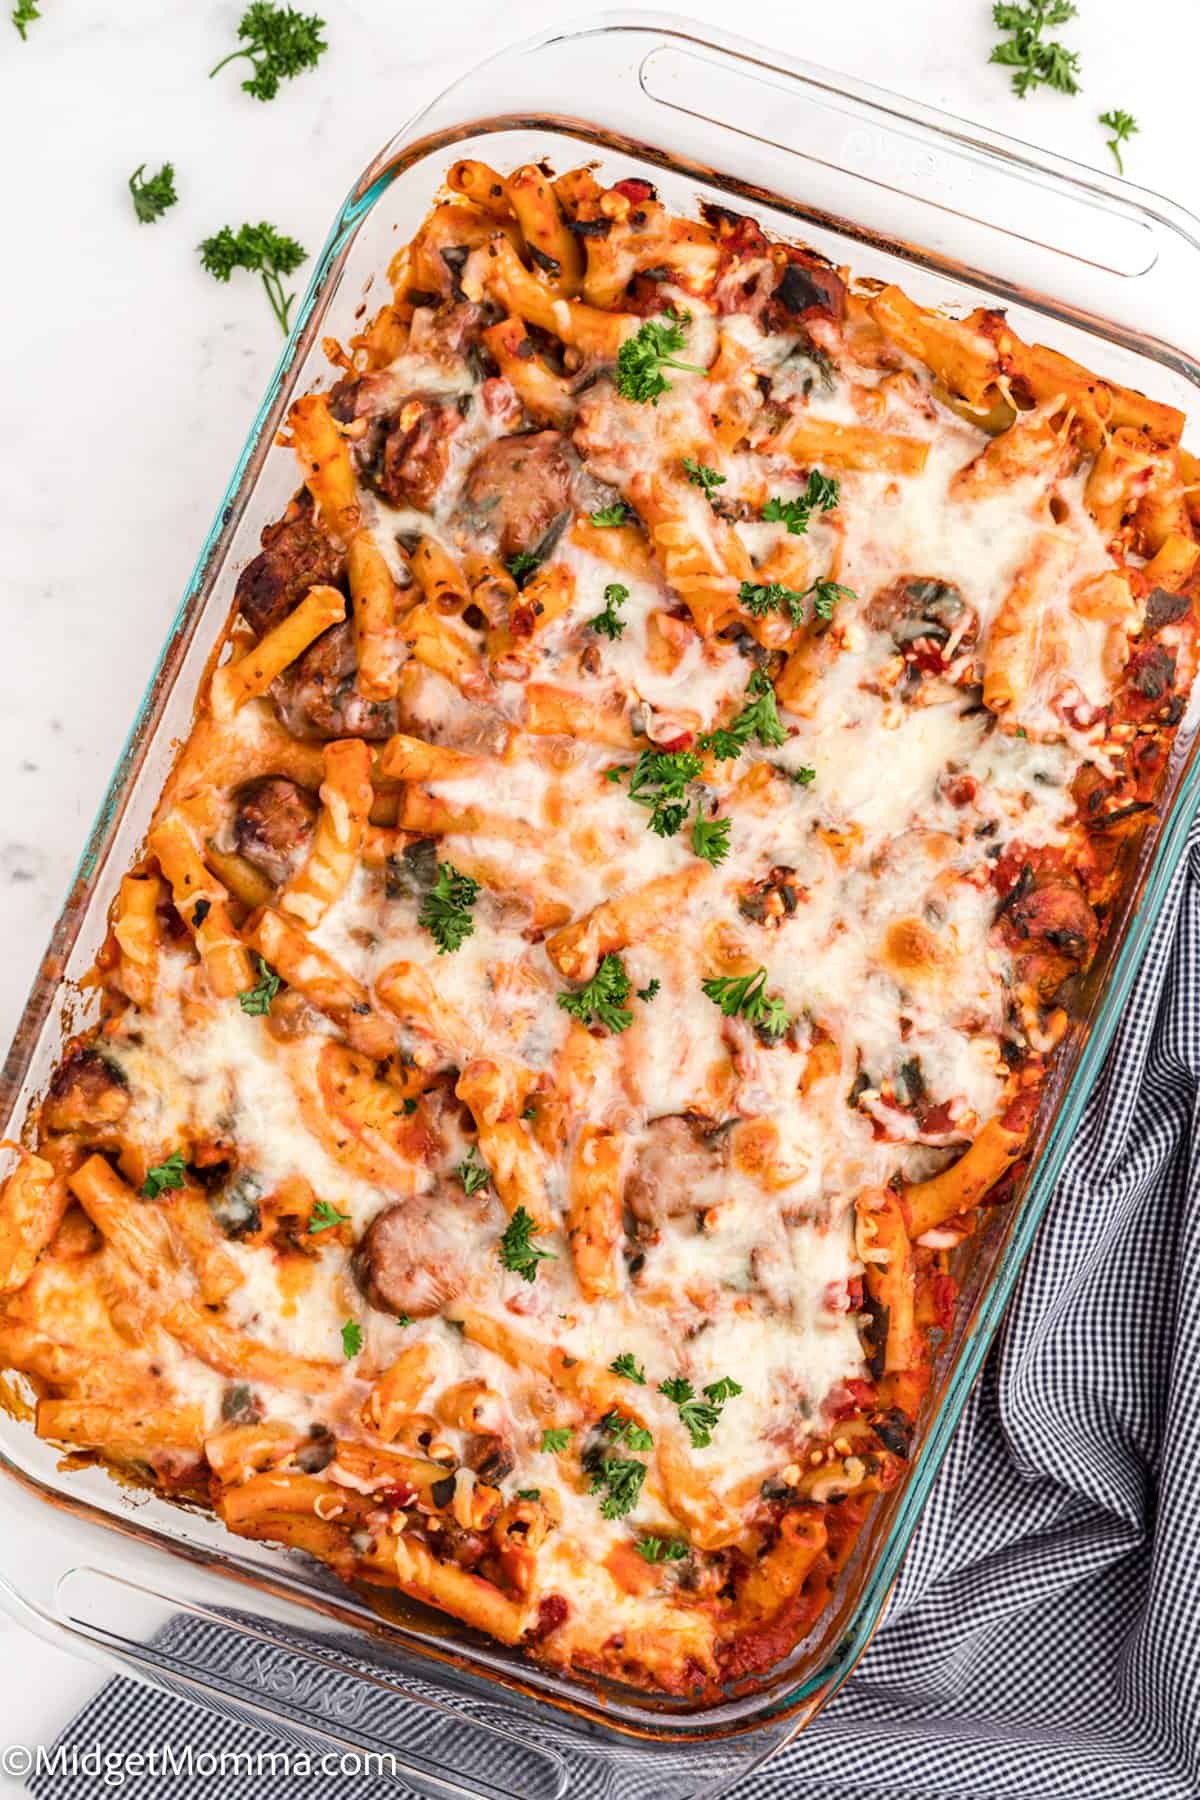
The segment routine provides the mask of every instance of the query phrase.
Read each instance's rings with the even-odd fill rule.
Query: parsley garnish
[[[691,831],[691,847],[695,854],[716,868],[729,855],[730,845],[729,838],[732,820],[726,816],[707,821],[702,814],[701,803],[698,799]]]
[[[719,761],[738,757],[746,740],[739,737],[731,728],[720,727],[711,733],[703,735],[698,741],[701,748],[711,752]]]
[[[547,1259],[556,1259],[556,1254],[542,1248],[533,1241],[535,1222],[523,1206],[518,1206],[499,1242],[499,1257],[504,1268],[531,1283],[535,1280],[539,1261]]]
[[[678,1408],[681,1421],[689,1432],[694,1447],[703,1448],[711,1444],[713,1431],[719,1422],[723,1406],[731,1398],[742,1393],[742,1386],[730,1378],[722,1378],[705,1386],[702,1399],[697,1397],[691,1383],[682,1377],[673,1377],[659,1384],[659,1391]]]
[[[646,1377],[644,1369],[638,1363],[633,1353],[626,1352],[618,1355],[609,1365],[609,1371],[640,1385],[646,1385]]]
[[[539,1501],[541,1496],[541,1492],[540,1488],[528,1488],[516,1490],[516,1497],[531,1501]]]
[[[782,611],[786,608],[794,625],[799,625],[803,620],[803,592],[792,589],[781,583],[756,584],[749,581],[741,581],[738,600],[756,617],[762,617],[771,611]]]
[[[685,345],[684,325],[689,322],[689,315],[646,320],[638,331],[622,344],[618,354],[615,377],[617,392],[626,399],[657,405],[659,396],[672,387],[661,371],[666,367],[703,374],[708,373],[704,367],[677,360],[675,353]]]
[[[418,1101],[416,1097],[409,1096],[405,1098],[402,1103],[404,1113],[410,1116],[416,1113],[418,1105]]]
[[[639,1540],[636,1546],[638,1553],[650,1564],[683,1560],[689,1553],[689,1546],[685,1541],[677,1539],[663,1539],[656,1536],[648,1536]]]
[[[399,1326],[404,1327],[408,1327],[413,1324],[413,1320],[406,1312],[402,1312],[396,1316],[396,1321]]]
[[[477,1159],[477,1147],[472,1147],[467,1159],[456,1166],[454,1172],[460,1181],[465,1193],[468,1197],[488,1185],[491,1178],[490,1170]]]
[[[638,1460],[608,1457],[603,1460],[593,1478],[589,1490],[592,1494],[607,1490],[606,1496],[601,1505],[602,1517],[611,1520],[624,1516],[637,1504],[647,1473],[647,1466]]]
[[[854,597],[853,590],[827,578],[820,578],[803,590],[794,590],[780,583],[756,584],[744,580],[740,585],[739,600],[755,617],[763,617],[767,612],[787,610],[793,624],[797,626],[803,622],[805,601],[811,599],[814,617],[827,621],[832,618],[835,603],[840,599]]]
[[[631,1419],[613,1409],[600,1420],[601,1428],[607,1431],[615,1444],[625,1443],[629,1449],[637,1451],[649,1451],[653,1446],[653,1437],[650,1431],[638,1425]]]
[[[529,575],[539,567],[543,559],[537,554],[522,550],[506,560],[504,565],[515,582],[521,586]]]
[[[604,590],[605,610],[588,622],[590,628],[614,640],[622,635],[626,625],[625,621],[619,618],[616,610],[629,598],[629,589],[620,583],[609,583]]]
[[[657,995],[661,987],[661,982],[659,978],[653,978],[646,987],[637,990],[637,997],[645,1003],[651,1002]]]
[[[767,1037],[773,1039],[781,1038],[793,1023],[781,1000],[767,997],[765,989],[767,975],[764,966],[749,975],[737,977],[713,977],[702,981],[702,990],[720,1009],[725,1017],[740,1015]]]
[[[541,1446],[542,1452],[560,1453],[566,1449],[572,1434],[570,1428],[546,1428],[543,1432]]]
[[[341,1336],[344,1355],[348,1361],[353,1358],[362,1350],[363,1336],[361,1325],[354,1319],[347,1319],[341,1327]]]
[[[430,932],[441,954],[456,952],[475,929],[468,910],[476,903],[479,892],[479,883],[457,870],[452,863],[438,863],[436,880],[422,901],[418,916],[418,924]]]
[[[630,515],[629,509],[623,501],[619,500],[611,505],[592,512],[589,516],[591,524],[598,527],[615,527],[623,525]]]
[[[182,1150],[176,1150],[162,1164],[150,1167],[140,1191],[143,1196],[155,1200],[164,1191],[184,1188],[185,1183],[185,1158]]]
[[[27,41],[27,28],[29,24],[39,19],[42,15],[33,0],[17,0],[17,4],[10,16],[12,23],[23,41]]]
[[[1023,99],[1032,88],[1043,85],[1067,94],[1078,93],[1079,55],[1056,41],[1043,41],[1043,28],[1064,23],[1078,15],[1074,0],[1029,0],[1029,4],[1012,4],[1005,0],[997,0],[992,9],[994,25],[1011,36],[993,47],[989,61],[1012,69],[1012,89]]]
[[[130,176],[128,184],[137,218],[142,223],[155,221],[170,207],[178,201],[174,183],[174,170],[171,162],[165,162],[156,175],[143,181],[144,163]]]
[[[1122,110],[1112,110],[1098,115],[1098,122],[1113,131],[1114,136],[1106,142],[1116,162],[1119,173],[1123,176],[1125,172],[1119,146],[1139,130],[1137,123],[1131,114]]]
[[[211,78],[230,62],[243,57],[252,61],[253,75],[241,84],[243,91],[264,102],[275,98],[281,80],[293,78],[304,70],[314,67],[327,46],[320,34],[326,22],[314,15],[307,16],[264,0],[254,0],[242,17],[237,34],[244,45],[221,60],[209,73]]]
[[[558,1005],[582,1024],[598,1023],[614,1033],[623,1032],[632,1022],[632,1012],[622,1004],[629,995],[631,984],[620,955],[609,952],[603,957],[592,979],[576,992],[561,992],[558,996]]]
[[[715,488],[726,483],[726,478],[710,467],[702,464],[689,457],[683,457],[682,466],[686,473],[690,483],[702,489],[707,499],[712,500]]]
[[[285,335],[289,330],[289,314],[296,295],[284,295],[283,277],[291,274],[307,259],[307,253],[297,241],[278,232],[268,221],[255,225],[243,224],[236,233],[228,225],[199,245],[203,268],[221,282],[228,282],[235,269],[261,274],[264,288],[277,320]]]
[[[793,783],[805,787],[809,786],[816,778],[816,769],[808,766],[801,766],[795,769],[791,769],[781,764],[776,763],[771,766],[780,774]]]
[[[252,1016],[262,1016],[268,1014],[271,1003],[282,985],[281,979],[260,955],[257,960],[260,979],[257,984],[239,994],[239,1004],[245,1013]]]
[[[812,596],[814,616],[826,622],[832,618],[835,605],[839,600],[855,598],[854,591],[825,577],[814,582],[805,591],[805,597]]]
[[[627,771],[630,775],[629,798],[650,811],[649,827],[657,836],[668,837],[676,835],[686,821],[689,810],[687,785],[700,774],[703,766],[701,757],[692,751],[675,751],[645,750],[628,770],[617,769],[609,772],[609,779],[619,781]]]
[[[764,747],[777,747],[786,741],[787,734],[779,719],[774,690],[762,669],[754,669],[745,690],[750,701],[728,725],[699,738],[700,749],[709,751],[720,760],[736,757],[753,736]]]
[[[761,516],[764,521],[785,523],[789,535],[806,535],[814,510],[829,511],[838,507],[840,490],[837,479],[812,469],[809,474],[804,494],[787,501],[778,496],[771,496],[764,505]]]
[[[349,1222],[349,1215],[342,1214],[333,1205],[322,1199],[317,1199],[311,1212],[307,1229],[308,1235],[315,1235],[324,1231]]]

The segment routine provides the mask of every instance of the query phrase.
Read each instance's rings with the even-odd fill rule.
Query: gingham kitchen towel
[[[885,1623],[846,1689],[807,1733],[733,1792],[766,1800],[1176,1800],[1200,1794],[1200,946],[1200,830],[1182,860],[1107,1063],[994,1350],[956,1436],[896,1588]],[[70,1725],[61,1741],[114,1749],[172,1739],[250,1750],[280,1742],[229,1717],[201,1722],[191,1701],[113,1680]],[[396,1800],[397,1782],[317,1774],[277,1780],[237,1772],[219,1781],[220,1800],[346,1800]],[[28,1785],[41,1800],[93,1800],[96,1774],[40,1773]],[[140,1779],[138,1794],[213,1800],[211,1775]],[[574,1781],[571,1800],[602,1800],[608,1785],[601,1769]],[[412,1742],[435,1764],[437,1728],[415,1718]]]

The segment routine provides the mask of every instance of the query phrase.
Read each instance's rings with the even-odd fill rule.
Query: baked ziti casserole
[[[99,1021],[69,1043],[0,1199],[0,1359],[42,1437],[216,1512],[232,1532],[305,1551],[360,1587],[399,1590],[560,1670],[708,1700],[787,1655],[820,1617],[876,1497],[901,1480],[971,1233],[1012,1192],[1071,1003],[1156,801],[1195,668],[1197,545],[1181,414],[1013,335],[1001,310],[947,318],[711,204],[694,220],[669,215],[648,182],[459,161],[434,210],[389,270],[395,295],[348,345],[326,342],[336,379],[291,404],[286,435],[302,485],[238,579],[229,621],[137,866],[123,878],[95,975]]]

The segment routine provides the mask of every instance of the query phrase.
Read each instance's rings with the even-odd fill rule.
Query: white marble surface
[[[389,0],[299,0],[326,15],[331,48],[321,65],[264,106],[241,94],[233,69],[209,84],[204,73],[232,44],[242,0],[46,0],[24,46],[0,13],[0,150],[6,219],[2,401],[8,467],[0,487],[0,582],[7,648],[0,662],[0,942],[0,1033],[6,1041],[168,622],[281,344],[258,283],[244,276],[222,288],[201,271],[193,246],[223,223],[267,217],[315,251],[353,175],[408,114],[481,56],[576,13],[556,0],[520,0],[506,8],[474,0],[436,7]],[[846,0],[818,7],[787,0],[691,0],[691,14],[834,69],[845,70],[1104,169],[1111,166],[1096,113],[1125,107],[1142,122],[1126,160],[1130,178],[1200,210],[1194,150],[1200,15],[1193,0],[1080,0],[1083,16],[1061,34],[1082,52],[1085,93],[1073,99],[1046,93],[1018,102],[1003,71],[986,63],[992,33],[987,0]],[[96,1672],[0,1619],[0,1743],[49,1741],[96,1682]],[[132,168],[170,158],[176,165],[181,203],[153,228],[134,223],[124,182]]]

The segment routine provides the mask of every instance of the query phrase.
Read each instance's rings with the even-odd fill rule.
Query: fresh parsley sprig
[[[839,600],[855,598],[853,590],[824,576],[816,580],[803,590],[796,590],[777,582],[760,584],[744,581],[740,584],[739,600],[755,617],[761,617],[772,611],[787,612],[794,626],[799,626],[805,619],[805,603],[811,601],[813,617],[827,622],[832,618],[835,605]]]
[[[271,0],[254,0],[242,16],[237,33],[241,46],[222,59],[209,73],[210,79],[231,62],[241,58],[250,59],[253,74],[241,84],[243,91],[264,102],[274,99],[281,82],[315,66],[328,46],[321,35],[326,22],[315,15],[304,15],[290,8],[273,4]]]
[[[456,952],[475,929],[469,910],[476,903],[480,889],[479,882],[461,873],[451,862],[438,863],[436,879],[422,901],[418,914],[418,924],[429,932],[437,946],[439,955]]]
[[[638,1385],[646,1385],[646,1376],[644,1367],[640,1366],[633,1352],[622,1352],[609,1365],[609,1371]]]
[[[603,1492],[605,1496],[601,1504],[601,1514],[605,1519],[614,1520],[628,1514],[638,1502],[647,1475],[647,1465],[635,1459],[605,1457],[593,1475],[589,1491],[594,1494]]]
[[[349,1222],[349,1216],[340,1212],[331,1203],[319,1198],[314,1204],[307,1227],[307,1235],[315,1235]]]
[[[165,162],[156,175],[143,179],[145,167],[144,163],[130,176],[128,184],[136,216],[140,223],[153,222],[178,201],[174,183],[174,168],[170,162]]]
[[[711,502],[716,488],[726,483],[726,477],[720,474],[716,470],[693,459],[685,456],[682,460],[682,466],[690,483],[702,489],[707,499]]]
[[[629,597],[629,589],[620,583],[609,583],[604,590],[605,610],[588,622],[591,629],[606,636],[611,640],[616,640],[622,635],[626,627],[626,622],[618,616],[617,610]]]
[[[654,1440],[652,1433],[615,1409],[605,1415],[600,1422],[602,1428],[608,1432],[614,1444],[625,1444],[629,1449],[644,1452],[652,1449]]]
[[[694,1448],[704,1448],[712,1443],[712,1434],[720,1420],[723,1408],[728,1400],[742,1393],[742,1386],[731,1378],[724,1377],[704,1387],[702,1397],[697,1397],[691,1383],[684,1377],[673,1377],[659,1384],[659,1391],[678,1408],[680,1419],[688,1431]]]
[[[1098,115],[1098,122],[1112,131],[1114,135],[1106,143],[1114,157],[1119,173],[1123,176],[1125,172],[1119,146],[1133,135],[1138,133],[1139,127],[1132,115],[1122,110],[1110,110]]]
[[[571,1428],[544,1428],[542,1436],[541,1451],[545,1453],[560,1453],[566,1449],[572,1435]]]
[[[837,508],[840,496],[840,485],[838,480],[814,469],[809,473],[804,493],[787,501],[778,496],[771,496],[764,505],[761,516],[764,521],[785,523],[789,535],[803,535],[807,533],[814,511],[829,511]]]
[[[469,1197],[486,1186],[491,1179],[491,1172],[478,1158],[477,1146],[473,1146],[467,1158],[455,1167],[454,1173],[462,1184],[465,1195]]]
[[[219,281],[228,282],[236,268],[260,274],[272,309],[285,336],[290,328],[289,313],[296,296],[284,293],[283,279],[294,272],[307,258],[307,253],[296,240],[280,233],[269,222],[263,221],[256,225],[244,224],[235,232],[228,225],[199,245],[203,268]]]
[[[855,599],[855,595],[853,590],[828,578],[820,578],[812,583],[804,592],[804,598],[811,598],[814,616],[819,619],[827,622],[832,619],[835,606],[839,601]]]
[[[691,829],[691,847],[694,853],[714,867],[719,866],[729,854],[732,820],[726,816],[707,820],[703,815],[701,800],[697,800],[696,810]]]
[[[787,733],[779,718],[774,688],[763,669],[755,669],[750,676],[746,691],[747,703],[729,724],[701,737],[698,741],[701,749],[711,752],[719,761],[737,757],[753,737],[765,748],[776,747],[786,742]]]
[[[649,811],[649,827],[657,836],[674,837],[686,822],[690,809],[687,787],[702,772],[702,758],[693,751],[675,751],[645,750],[633,765],[609,772],[609,780],[619,781],[627,772],[630,778],[629,798]]]
[[[624,1004],[631,990],[631,983],[620,955],[610,952],[602,958],[592,979],[576,992],[559,992],[557,1005],[586,1027],[597,1023],[616,1035],[622,1032],[632,1023],[633,1014]]]
[[[149,1199],[157,1199],[164,1191],[184,1188],[185,1182],[185,1158],[182,1150],[176,1150],[160,1164],[149,1168],[140,1191],[143,1196]]]
[[[11,22],[23,41],[27,41],[27,27],[42,16],[34,0],[18,0],[11,14]]]
[[[1079,55],[1055,40],[1043,38],[1044,29],[1068,22],[1078,14],[1074,0],[1029,0],[1029,4],[1014,4],[1007,0],[996,0],[991,12],[996,29],[1011,35],[993,47],[989,61],[1010,69],[1013,89],[1022,98],[1039,85],[1067,94],[1078,93]]]
[[[659,397],[672,387],[662,372],[664,368],[706,374],[705,367],[679,360],[676,354],[685,344],[684,326],[691,321],[686,313],[648,320],[620,346],[614,379],[617,392],[626,399],[657,406]]]
[[[804,621],[804,592],[790,588],[779,582],[761,584],[743,580],[739,589],[739,601],[754,617],[762,617],[772,611],[787,611],[793,624],[797,626]]]
[[[530,1283],[535,1281],[540,1260],[556,1260],[556,1253],[546,1250],[534,1241],[535,1221],[523,1206],[518,1206],[499,1241],[498,1254],[503,1267]]]
[[[505,561],[505,567],[519,587],[523,587],[525,582],[541,565],[543,558],[535,553],[528,551],[519,551]]]
[[[238,997],[241,1010],[251,1016],[264,1016],[269,1012],[271,1003],[282,985],[281,978],[260,955],[256,958],[260,979],[254,986],[241,992]]]
[[[779,997],[767,997],[766,990],[767,970],[760,967],[750,975],[734,977],[712,977],[702,981],[702,992],[721,1009],[724,1017],[741,1016],[767,1039],[778,1040],[786,1034],[793,1020]]]
[[[689,1546],[685,1541],[677,1539],[665,1539],[651,1535],[639,1539],[636,1545],[637,1552],[649,1563],[654,1564],[683,1560],[689,1553]]]
[[[629,509],[623,501],[618,501],[609,506],[598,509],[589,515],[590,523],[597,527],[618,527],[624,524],[631,515]]]
[[[647,986],[637,990],[637,997],[646,1004],[654,1000],[661,988],[661,982],[659,978],[653,977]]]
[[[358,1355],[362,1348],[363,1342],[363,1335],[362,1328],[358,1321],[353,1319],[346,1319],[341,1328],[341,1336],[343,1351],[346,1360],[351,1360]]]

